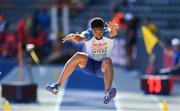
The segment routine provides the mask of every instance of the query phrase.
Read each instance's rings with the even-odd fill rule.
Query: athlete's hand
[[[110,28],[109,36],[112,37],[114,37],[119,33],[117,32],[119,27],[118,24],[115,23],[110,21],[111,22],[109,22],[105,24],[109,27],[107,28]]]
[[[107,26],[112,30],[117,30],[119,28],[118,24],[115,23],[110,21],[111,22],[106,23]]]
[[[63,41],[62,42],[64,43],[70,40],[74,40],[72,39],[77,38],[75,37],[79,35],[78,32],[75,34],[70,34],[66,36],[66,37],[62,39]]]

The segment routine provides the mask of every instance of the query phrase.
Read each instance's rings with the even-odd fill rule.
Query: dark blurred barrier
[[[18,103],[26,103],[37,102],[37,84],[32,84],[21,82],[16,82],[12,83],[6,83],[2,84],[2,97],[6,98],[8,101]]]
[[[172,92],[173,88],[173,80],[170,76],[164,75],[144,75],[141,79],[141,88],[144,92],[146,94],[151,94],[164,95],[168,95]]]

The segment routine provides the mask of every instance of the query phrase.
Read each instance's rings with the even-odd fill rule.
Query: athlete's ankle
[[[57,82],[56,85],[57,83],[58,89],[61,87],[61,84]]]
[[[105,90],[105,94],[111,89],[110,87],[109,89],[107,89]]]

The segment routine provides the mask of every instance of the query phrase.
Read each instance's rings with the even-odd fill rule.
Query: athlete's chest
[[[113,40],[108,38],[103,37],[102,39],[98,40],[94,37],[92,38],[88,41],[86,41],[86,46],[92,49],[101,50],[99,49],[104,49],[112,45]]]

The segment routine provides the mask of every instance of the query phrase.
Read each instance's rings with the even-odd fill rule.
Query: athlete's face
[[[103,27],[99,28],[93,28],[92,30],[93,34],[96,38],[97,39],[101,39],[103,37],[103,33],[104,33]]]

